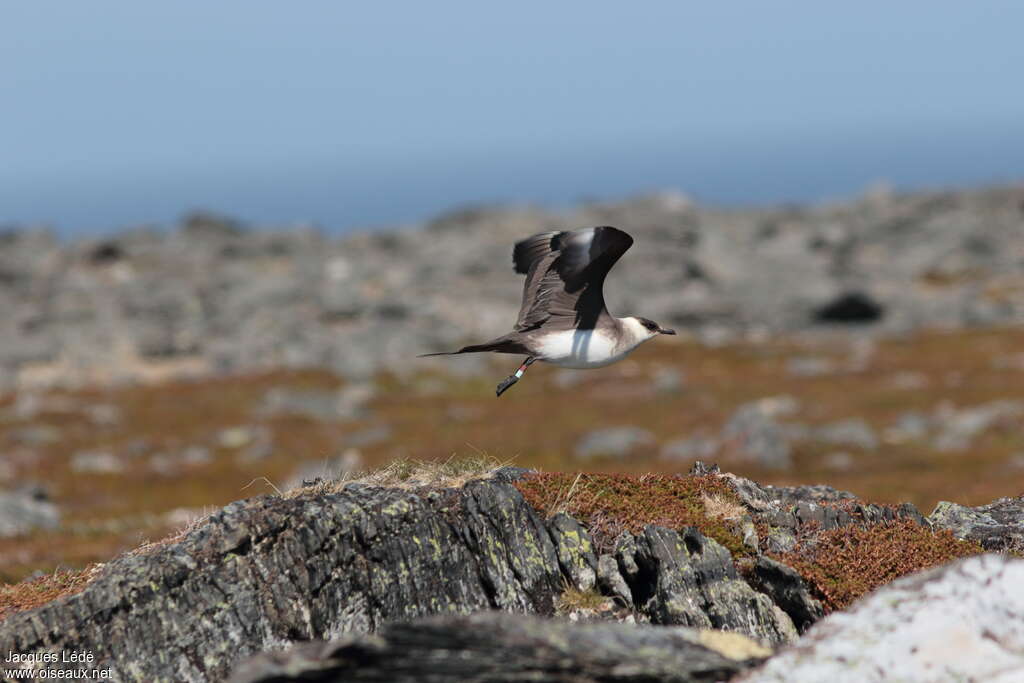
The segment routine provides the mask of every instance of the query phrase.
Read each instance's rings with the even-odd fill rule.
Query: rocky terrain
[[[91,651],[116,680],[177,681],[405,680],[724,681],[744,672],[748,681],[818,681],[823,670],[843,680],[1010,680],[1024,672],[1021,580],[1024,561],[1016,559],[1023,522],[1020,499],[1005,499],[975,510],[945,504],[926,519],[912,505],[878,506],[826,486],[769,487],[698,464],[690,475],[658,478],[612,475],[540,474],[518,468],[434,473],[386,473],[349,483],[318,481],[282,496],[263,496],[232,503],[176,537],[135,551],[93,570],[40,607],[27,602],[0,622],[0,651]],[[968,644],[954,651],[945,646],[951,637]],[[837,556],[855,545],[857,561]]]
[[[687,471],[696,460],[713,461],[732,472],[772,485],[827,483],[882,503],[910,502],[927,511],[943,500],[974,506],[1020,493],[1024,458],[1024,364],[1016,364],[1024,344],[1022,327],[992,327],[975,330],[927,331],[866,342],[858,336],[732,342],[714,346],[687,340],[648,344],[624,362],[594,372],[569,371],[537,365],[515,389],[496,401],[493,385],[509,371],[498,361],[473,375],[425,368],[405,376],[382,374],[371,379],[347,380],[325,370],[268,371],[197,379],[83,388],[23,388],[0,399],[0,584],[61,568],[81,569],[166,534],[238,498],[290,488],[317,476],[334,477],[388,465],[486,456],[494,460],[542,470],[673,474]]]
[[[430,461],[482,453],[504,462],[540,469],[679,473],[702,459],[765,483],[789,485],[825,481],[882,502],[912,502],[927,510],[943,499],[974,505],[1020,492],[1016,482],[1024,468],[1024,330],[1020,317],[1023,236],[1020,187],[902,195],[878,190],[854,201],[824,206],[732,211],[697,206],[677,195],[659,195],[610,204],[592,204],[559,214],[517,208],[464,210],[413,228],[332,238],[311,229],[251,229],[221,217],[194,213],[169,230],[141,229],[64,243],[42,230],[11,228],[0,242],[0,464],[0,582],[101,561],[242,496],[401,460]],[[613,223],[634,232],[638,242],[611,274],[608,299],[613,310],[646,314],[685,332],[647,344],[624,362],[591,373],[541,366],[497,402],[493,385],[510,371],[508,358],[417,359],[416,354],[495,334],[514,318],[521,282],[508,266],[511,242],[538,229]],[[551,420],[571,400],[574,415]]]
[[[330,238],[311,228],[248,230],[227,218],[195,213],[170,230],[139,228],[104,237],[61,244],[45,230],[12,228],[0,236],[0,378],[9,387],[203,374],[271,367],[329,367],[345,378],[366,377],[378,369],[408,371],[416,354],[502,334],[515,318],[522,280],[511,272],[511,243],[541,230],[610,224],[629,230],[638,241],[609,279],[608,298],[612,312],[640,314],[689,331],[708,341],[854,323],[896,332],[926,326],[953,327],[1016,323],[1024,319],[1024,189],[1009,188],[905,195],[879,190],[853,201],[817,207],[791,207],[738,211],[699,207],[680,195],[665,194],[608,204],[593,204],[560,214],[528,209],[467,209],[442,216],[424,226]],[[794,364],[794,372],[815,372],[822,368],[809,362]]]
[[[706,680],[887,680],[1015,680],[1020,671],[1020,553],[1024,551],[1024,397],[1024,189],[1008,188],[902,195],[879,190],[843,204],[734,211],[701,207],[671,193],[553,213],[521,208],[465,209],[412,228],[331,238],[311,228],[249,228],[217,215],[193,214],[169,230],[142,228],[67,243],[35,228],[11,228],[0,239],[0,452],[0,652],[88,648],[121,680]],[[502,333],[516,316],[521,280],[510,271],[511,242],[541,229],[617,224],[638,238],[607,283],[612,312],[641,314],[681,329],[608,368],[585,373],[536,365],[516,388],[495,401],[493,385],[510,371],[506,358],[415,359],[415,355]]]

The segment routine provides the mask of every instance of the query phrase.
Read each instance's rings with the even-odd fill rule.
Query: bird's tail
[[[491,344],[481,344],[475,345],[466,346],[456,351],[446,352],[439,352],[423,354],[420,354],[416,357],[429,357],[449,355],[456,355],[465,353],[498,352],[498,350]]]
[[[446,352],[438,352],[418,355],[417,357],[428,357],[448,355],[456,355],[466,353],[477,353],[488,352],[518,354],[529,353],[520,343],[503,338],[499,338],[492,341],[480,344],[466,346],[456,351]]]

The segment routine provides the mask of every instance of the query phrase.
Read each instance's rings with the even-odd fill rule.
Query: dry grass
[[[301,495],[338,492],[353,483],[406,490],[460,488],[470,481],[490,478],[496,470],[509,465],[509,461],[503,462],[484,454],[474,456],[452,457],[442,461],[399,459],[378,468],[362,472],[346,473],[339,479],[319,481],[311,486],[300,487],[289,491],[282,495],[289,498]]]
[[[498,469],[509,464],[483,454],[472,456],[451,456],[444,461],[430,460],[400,459],[350,480],[354,482],[384,487],[404,489],[437,488],[458,488],[473,480],[488,478]]]
[[[613,605],[612,600],[593,589],[587,590],[580,590],[569,585],[558,598],[555,605],[557,612],[564,614],[576,611],[599,611],[608,609]]]
[[[18,612],[35,608],[59,598],[81,592],[101,570],[102,565],[92,565],[82,570],[57,569],[52,573],[11,585],[0,586],[0,620]]]
[[[707,515],[712,518],[733,521],[738,521],[748,514],[746,508],[731,498],[718,495],[710,495],[705,492],[702,496],[702,501]]]
[[[146,555],[161,548],[181,541],[187,536],[207,523],[212,512],[206,512],[203,514],[195,517],[163,537],[155,541],[146,540],[139,546],[124,553],[125,555],[132,556]]]

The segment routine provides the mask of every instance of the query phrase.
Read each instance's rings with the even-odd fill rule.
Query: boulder
[[[351,636],[333,641],[308,643],[280,652],[261,655],[240,666],[229,683],[281,683],[316,680],[388,683],[522,681],[578,683],[582,681],[682,683],[725,680],[761,662],[772,650],[746,637],[706,630],[613,624],[577,624],[502,613],[484,613],[467,616],[441,616],[387,625],[374,636]]]
[[[1007,683],[1024,679],[1024,560],[998,555],[983,555],[905,577],[860,600],[847,611],[835,613],[818,622],[804,636],[797,647],[786,649],[759,669],[740,679],[744,683],[818,683],[822,681],[856,681],[866,683],[893,681],[998,681]]]

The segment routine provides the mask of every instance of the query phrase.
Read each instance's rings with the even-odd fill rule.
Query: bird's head
[[[664,328],[659,324],[654,321],[647,318],[639,317],[631,317],[626,319],[635,337],[641,341],[645,341],[659,335],[676,335],[675,330]]]

